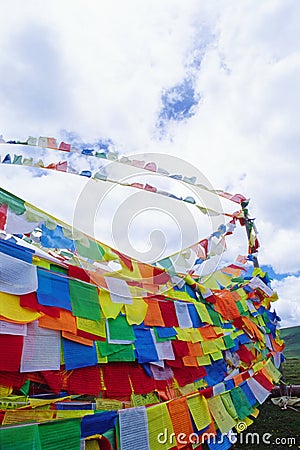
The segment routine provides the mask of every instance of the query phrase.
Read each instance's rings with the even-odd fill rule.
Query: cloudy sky
[[[233,1],[175,0],[81,0],[49,0],[39,1],[4,0],[2,5],[0,35],[0,115],[1,131],[6,139],[25,139],[29,136],[49,136],[89,143],[105,140],[111,142],[120,154],[153,153],[170,155],[184,159],[204,174],[215,188],[242,193],[251,199],[251,213],[256,219],[261,245],[260,264],[270,266],[276,288],[281,298],[276,306],[285,326],[300,324],[300,247],[299,178],[300,30],[300,3],[296,0]],[[76,177],[76,187],[72,176],[51,175],[39,176],[25,169],[2,167],[0,171],[1,185],[38,204],[53,211],[60,217],[70,216],[86,180]]]

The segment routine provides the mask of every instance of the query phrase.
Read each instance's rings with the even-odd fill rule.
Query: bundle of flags
[[[0,372],[0,449],[122,449],[160,450],[201,448],[222,449],[231,447],[230,434],[232,430],[241,431],[241,422],[246,428],[259,413],[258,406],[264,402],[279,379],[284,343],[280,340],[277,328],[279,318],[271,308],[278,295],[271,289],[269,276],[257,267],[249,271],[249,257],[239,257],[234,263],[225,265],[206,276],[198,276],[192,271],[175,273],[173,264],[147,264],[136,260],[72,228],[7,191],[0,189],[0,343],[1,349]],[[212,239],[223,241],[233,228],[225,224],[207,238],[192,246],[199,265],[199,251],[203,260],[209,257]],[[243,215],[246,203],[232,220],[248,225],[247,216]],[[249,249],[257,248],[255,230],[251,222]],[[111,270],[111,260],[119,263],[118,270]],[[240,203],[245,202],[245,197],[239,196]]]

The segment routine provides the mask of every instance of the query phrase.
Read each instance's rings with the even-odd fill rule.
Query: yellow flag
[[[238,419],[238,415],[235,407],[230,394],[229,392],[226,392],[221,394],[221,398],[226,409],[232,418],[237,419]]]
[[[224,358],[223,357],[222,351],[218,351],[213,353],[212,352],[211,356],[214,362],[215,361],[216,361]]]
[[[10,320],[20,323],[26,323],[31,322],[37,319],[43,315],[38,312],[21,307],[20,302],[20,297],[10,294],[0,292],[0,315]]]
[[[123,305],[122,303],[113,303],[110,296],[109,292],[103,289],[101,289],[99,296],[100,303],[101,307],[103,313],[106,318],[111,318],[115,319],[118,315],[122,309]]]
[[[187,341],[187,342],[193,340],[191,339],[190,330],[192,329],[184,328],[174,327],[174,328],[177,333],[177,338],[178,340]]]
[[[106,338],[106,333],[105,320],[101,320],[95,321],[78,317],[76,317],[76,321],[77,327],[78,329],[94,335]]]
[[[209,355],[205,355],[201,356],[197,356],[197,361],[199,366],[209,365],[211,364],[211,360]]]
[[[207,401],[205,397],[199,394],[197,394],[188,398],[187,399],[187,403],[195,424],[198,430],[201,430],[207,427],[212,421],[212,419],[208,407]]]
[[[148,304],[141,298],[133,298],[133,303],[131,304],[126,304],[125,307],[126,316],[127,322],[131,325],[136,324],[138,325],[142,323],[145,318],[148,306]]]
[[[6,397],[10,395],[12,393],[13,389],[12,387],[8,387],[6,386],[0,385],[0,397]]]
[[[89,415],[93,415],[95,411],[91,410],[58,410],[56,413],[56,418],[59,419],[78,418],[85,417],[83,416]]]
[[[50,270],[50,262],[47,261],[40,258],[36,256],[33,256],[32,263],[37,266],[40,267]]]
[[[190,333],[190,337],[193,344],[194,343],[200,342],[204,340],[201,334],[200,333],[199,329],[191,329]]]
[[[266,370],[272,380],[276,383],[278,382],[282,375],[279,370],[277,370],[270,358],[266,363],[265,368]]]
[[[15,424],[25,422],[34,422],[32,421],[43,422],[48,421],[53,419],[56,413],[56,411],[22,410],[11,410],[6,412],[3,420],[2,425]]]
[[[224,405],[220,396],[221,395],[217,395],[217,396],[212,397],[207,400],[209,407],[210,410],[213,416],[218,427],[223,434],[227,432],[234,426],[235,426],[236,422],[232,417],[227,411]]]
[[[161,404],[155,405],[148,408],[147,407],[148,426],[149,438],[150,450],[168,450],[176,445],[176,442],[173,427],[166,403]]]
[[[213,353],[218,352],[219,349],[218,348],[214,340],[208,340],[206,341],[201,342],[201,344],[204,355],[212,354]]]
[[[195,302],[194,304],[202,322],[208,323],[212,325],[213,323],[211,318],[207,310],[206,306],[202,303]]]

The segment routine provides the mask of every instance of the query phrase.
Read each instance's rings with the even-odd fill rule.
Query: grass
[[[282,372],[285,378],[286,383],[289,384],[300,385],[300,359],[294,358],[289,358],[283,363],[282,368]]]
[[[285,347],[284,352],[283,352],[286,358],[296,358],[300,359],[300,326],[296,326],[296,327],[285,328],[280,330],[280,336],[285,342]]]

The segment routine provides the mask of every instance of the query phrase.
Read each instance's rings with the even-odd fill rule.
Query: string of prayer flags
[[[179,439],[180,433],[194,437],[194,448],[202,447],[199,439],[208,432],[217,437],[229,432],[240,419],[249,424],[281,375],[279,371],[284,345],[278,338],[276,329],[278,317],[271,307],[276,298],[266,273],[256,267],[250,276],[249,262],[258,246],[255,227],[248,217],[246,197],[211,190],[197,184],[197,178],[171,173],[151,161],[133,161],[121,159],[107,148],[97,151],[88,147],[79,151],[77,170],[73,169],[73,150],[70,145],[43,136],[38,144],[51,149],[53,160],[47,164],[30,148],[38,142],[31,137],[26,143],[18,143],[18,154],[5,153],[2,162],[76,173],[106,183],[119,183],[129,166],[135,175],[140,170],[153,171],[194,186],[208,195],[219,195],[233,203],[240,203],[242,210],[235,212],[228,208],[229,223],[220,225],[208,236],[187,248],[149,264],[138,261],[66,224],[44,211],[0,188],[0,348],[2,357],[0,363],[0,401],[1,407],[0,446],[5,448],[67,449],[103,447],[107,450],[137,448],[148,450],[166,450],[189,447]],[[250,255],[238,258],[233,264],[219,262],[218,268],[201,274],[203,261],[214,256],[220,256],[226,248],[225,238],[231,234],[238,223],[247,228]],[[127,189],[144,189],[146,195],[163,195],[198,206],[192,196],[176,197],[149,184],[135,183]],[[207,442],[210,448],[221,450],[230,447],[229,439],[224,439],[222,444]],[[219,212],[201,208],[202,212],[211,216]],[[84,163],[92,155],[95,168]],[[95,170],[97,162],[110,162]],[[24,424],[35,419],[38,424]]]

